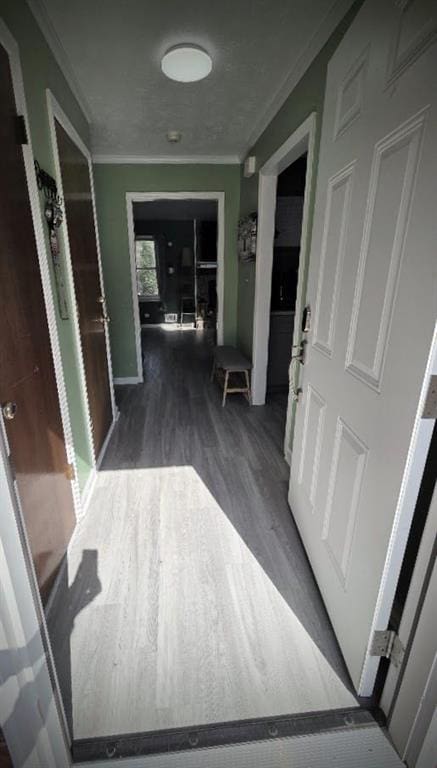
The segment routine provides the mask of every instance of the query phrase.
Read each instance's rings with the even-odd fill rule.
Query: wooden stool
[[[251,403],[251,394],[249,372],[252,367],[252,363],[239,352],[235,347],[225,345],[215,347],[214,352],[213,364],[211,374],[211,382],[213,379],[218,369],[224,371],[224,385],[223,392],[222,407],[225,406],[227,394],[232,393],[244,393],[250,405]],[[243,387],[229,387],[229,380],[230,374],[240,373],[244,376],[246,385]]]

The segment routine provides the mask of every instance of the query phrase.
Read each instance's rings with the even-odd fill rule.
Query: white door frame
[[[364,697],[372,696],[380,660],[377,656],[369,656],[373,633],[378,630],[387,630],[411,525],[424,471],[434,426],[434,420],[421,418],[432,375],[437,375],[437,322],[425,372],[406,462],[389,542],[371,629],[368,648],[362,671],[358,694]]]
[[[391,664],[384,688],[380,704],[387,717],[389,734],[402,759],[410,765],[416,765],[419,753],[426,740],[426,734],[429,728],[433,734],[435,745],[437,737],[437,719],[433,718],[437,693],[437,654],[435,646],[435,601],[437,593],[437,569],[435,557],[435,545],[437,526],[437,485],[433,493],[404,608],[398,633],[399,638],[406,651],[403,662],[398,668]]]
[[[98,456],[96,456],[93,438],[91,417],[83,356],[75,289],[71,254],[68,231],[68,225],[66,207],[64,203],[63,218],[61,229],[63,249],[65,254],[66,273],[66,279],[75,346],[76,362],[78,367],[80,384],[86,419],[88,443],[92,460],[92,470],[83,493],[83,498],[88,501],[92,484],[95,479],[95,471],[99,468],[115,424],[118,417],[118,411],[115,399],[109,332],[105,323],[105,338],[112,416],[112,422]],[[55,167],[56,182],[60,196],[64,199],[61,169],[56,133],[55,120],[60,124],[70,138],[87,160],[89,171],[98,266],[101,291],[104,297],[104,285],[96,207],[91,153],[83,141],[51,91],[47,89],[46,94],[51,142]]]
[[[293,344],[299,344],[301,332],[299,320],[301,316],[303,307],[309,250],[309,209],[314,179],[314,151],[317,115],[314,111],[306,119],[272,155],[261,168],[259,172],[258,205],[258,229],[256,255],[255,295],[254,308],[253,341],[252,405],[264,405],[266,396],[269,333],[270,329],[270,308],[277,184],[278,175],[307,151],[307,164],[302,222],[302,228],[293,338]],[[287,414],[287,423],[284,443],[286,459],[290,462],[290,440],[292,403],[289,399]]]
[[[129,244],[132,299],[137,361],[137,377],[117,380],[117,383],[139,383],[143,381],[141,342],[141,327],[138,301],[136,277],[135,241],[133,206],[134,202],[148,202],[160,200],[208,200],[217,201],[218,205],[217,218],[217,287],[218,306],[217,323],[217,344],[223,344],[224,292],[224,233],[225,211],[225,192],[185,192],[126,192],[127,219]]]

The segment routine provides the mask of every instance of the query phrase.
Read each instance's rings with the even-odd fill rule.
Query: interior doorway
[[[289,464],[291,459],[291,446],[293,429],[296,374],[290,366],[293,346],[297,347],[301,340],[301,323],[294,323],[294,317],[302,317],[306,282],[309,236],[309,210],[313,184],[313,168],[316,116],[313,112],[293,133],[259,170],[258,217],[253,338],[252,403],[259,406],[265,403],[268,386],[268,367],[271,360],[270,381],[285,381],[285,367],[288,374],[286,420],[284,434],[284,455]],[[278,195],[278,182],[280,175],[297,162],[295,168],[288,173],[294,177],[300,195]],[[280,226],[292,244],[285,248],[298,248],[300,251],[277,252],[275,271],[275,247],[280,248],[278,237]],[[294,315],[273,315],[273,329],[271,311],[277,302],[288,307],[294,305]],[[279,184],[279,192],[292,189],[286,173]],[[301,197],[300,203],[288,201],[277,204],[280,197]],[[294,216],[298,221],[290,231],[289,223]],[[281,356],[281,361],[277,373],[275,363]],[[288,348],[284,363],[283,346]]]
[[[143,381],[142,338],[142,328],[163,325],[169,330],[183,327],[208,328],[213,331],[215,343],[223,344],[224,264],[224,192],[179,192],[175,193],[130,193],[126,195],[132,291],[132,300],[137,358],[137,376],[119,383],[139,383]]]
[[[290,356],[292,350],[300,254],[300,247],[307,164],[307,153],[305,153],[279,174],[277,181],[275,223],[271,289],[270,320],[267,374],[267,393],[288,392]]]
[[[1,142],[3,157],[7,163],[7,172],[1,175],[1,196],[0,227],[2,238],[2,252],[0,282],[0,302],[3,309],[3,329],[0,342],[1,369],[0,374],[1,430],[5,438],[7,458],[14,476],[16,490],[19,495],[22,520],[25,530],[25,538],[42,601],[46,602],[71,537],[76,522],[72,479],[74,472],[68,458],[51,344],[44,293],[30,205],[25,159],[22,142],[17,140],[16,125],[17,112],[10,60],[6,49],[0,45],[1,89]]]
[[[217,332],[218,311],[217,290],[218,255],[217,242],[218,205],[216,200],[157,200],[133,202],[133,217],[135,237],[135,254],[136,284],[141,328],[164,325],[169,330],[178,328],[185,329],[210,330],[215,339]]]
[[[117,416],[114,392],[108,325],[110,319],[107,313],[95,205],[91,157],[87,148],[52,94],[48,92],[47,101],[57,185],[64,203],[64,218],[62,226],[63,244],[65,248],[68,285],[78,365],[81,380],[84,408],[87,414],[89,446],[94,465],[98,467],[101,461]]]

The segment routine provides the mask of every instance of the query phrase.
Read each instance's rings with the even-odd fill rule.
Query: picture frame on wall
[[[256,255],[257,227],[257,213],[252,213],[247,216],[240,219],[238,226],[238,252],[240,261],[245,262],[250,262],[255,261]]]

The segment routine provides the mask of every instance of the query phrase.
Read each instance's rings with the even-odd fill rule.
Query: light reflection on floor
[[[244,527],[251,524],[250,509],[239,517],[231,498],[224,512],[193,466],[163,467],[100,472],[89,511],[75,537],[69,555],[69,585],[73,585],[84,550],[97,552],[97,575],[102,589],[75,618],[71,639],[72,691],[75,738],[173,727],[253,717],[353,706],[357,703],[313,640],[305,604],[299,601],[299,573],[289,572],[296,585],[294,611],[267,573],[275,571],[275,543],[272,538],[272,563],[267,563],[265,552],[250,551]],[[268,541],[274,534],[267,520],[260,541]],[[263,525],[254,514],[253,525]]]

